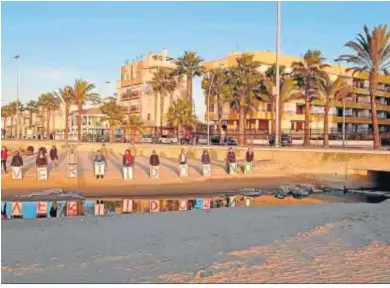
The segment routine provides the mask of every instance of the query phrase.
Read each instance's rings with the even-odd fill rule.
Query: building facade
[[[150,84],[153,78],[153,74],[161,67],[174,69],[177,66],[173,63],[175,59],[167,55],[167,50],[163,49],[161,53],[148,53],[148,55],[142,59],[132,63],[126,62],[121,67],[121,80],[117,80],[117,86],[118,104],[123,107],[123,113],[131,115],[139,115],[145,124],[145,126],[158,126],[160,118],[160,104]],[[173,94],[173,101],[181,97],[185,97],[186,91],[186,80],[185,77],[179,81],[176,89]],[[169,105],[169,99],[168,97],[164,99],[164,114],[168,111]]]
[[[332,79],[336,79],[340,75],[346,77],[348,83],[355,88],[354,96],[345,99],[345,115],[346,131],[351,132],[366,132],[372,129],[371,118],[371,107],[368,86],[368,75],[363,73],[352,75],[352,72],[346,72],[346,68],[335,65],[325,69]],[[390,76],[380,75],[376,97],[378,116],[379,129],[383,132],[390,132]],[[303,133],[305,112],[303,100],[297,100],[284,104],[281,124],[281,128],[285,131],[291,131],[297,133]],[[272,112],[270,103],[260,103],[256,111],[249,114],[245,124],[247,129],[256,131],[260,130],[269,132],[271,129]],[[311,110],[310,128],[316,133],[322,134],[323,130],[324,116],[324,100],[312,101]],[[333,101],[329,117],[329,127],[331,131],[336,131],[341,132],[343,124],[343,103],[339,101]],[[276,62],[276,53],[267,51],[249,52],[247,53],[254,55],[254,60],[261,63],[259,71],[263,73]],[[243,53],[230,53],[227,57],[202,63],[208,69],[220,67],[232,67],[236,65],[236,59]],[[223,108],[222,120],[226,121],[229,129],[238,129],[239,119],[238,114],[232,112],[228,103]],[[289,68],[294,61],[302,61],[303,59],[296,57],[280,55],[280,65],[284,65],[289,73]],[[209,116],[211,121],[218,121],[216,107],[213,103],[209,106],[210,112]]]

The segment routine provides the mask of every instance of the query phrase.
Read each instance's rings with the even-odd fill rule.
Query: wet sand
[[[390,200],[379,204],[355,203],[349,204],[341,203],[318,205],[294,205],[219,209],[125,215],[106,217],[71,217],[59,219],[20,220],[2,221],[2,283],[390,283]]]

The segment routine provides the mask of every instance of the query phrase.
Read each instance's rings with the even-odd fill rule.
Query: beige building
[[[332,79],[336,79],[339,75],[346,76],[350,85],[355,88],[355,95],[345,99],[345,114],[346,130],[352,132],[362,132],[367,131],[372,128],[371,119],[371,110],[369,93],[368,88],[368,77],[367,73],[358,73],[352,76],[352,72],[346,72],[346,68],[336,65],[332,65],[326,70]],[[379,127],[382,132],[390,131],[390,76],[386,76],[380,75],[376,97]],[[305,113],[303,99],[284,104],[284,108],[281,125],[283,130],[297,134],[303,133]],[[250,114],[246,121],[246,128],[253,131],[270,131],[272,115],[270,103],[261,103],[254,112]],[[312,101],[311,110],[310,128],[317,133],[322,133],[324,120],[324,100]],[[329,119],[329,126],[332,131],[342,132],[343,114],[343,103],[337,101],[333,101]],[[267,69],[275,63],[276,53],[268,51],[256,51],[247,53],[254,55],[254,60],[261,63],[259,71],[264,73]],[[236,59],[243,53],[230,53],[227,57],[205,62],[202,64],[208,69],[222,67],[232,67],[236,65]],[[226,104],[223,109],[222,120],[226,121],[229,129],[238,129],[239,121],[238,113],[234,113],[230,108],[229,104]],[[280,65],[284,65],[288,70],[293,61],[302,61],[303,59],[294,56],[280,55]],[[211,102],[210,109],[210,120],[215,122],[218,118],[216,105]]]
[[[160,104],[150,84],[153,78],[153,74],[161,67],[172,68],[173,70],[176,66],[174,63],[174,58],[168,56],[166,49],[163,49],[161,53],[148,53],[148,55],[139,61],[135,61],[132,63],[126,62],[121,67],[121,80],[117,81],[118,104],[123,106],[123,111],[127,114],[140,116],[146,126],[160,126]],[[185,97],[186,89],[186,81],[185,77],[180,81],[176,90],[173,94],[174,101],[180,97]],[[164,114],[168,111],[169,105],[169,96],[164,99]]]

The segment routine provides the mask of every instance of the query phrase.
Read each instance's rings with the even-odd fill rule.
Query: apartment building
[[[345,99],[345,120],[347,132],[363,132],[372,129],[371,118],[371,107],[368,86],[368,75],[363,73],[352,75],[352,72],[346,72],[346,68],[337,65],[333,65],[327,69],[331,79],[335,79],[340,75],[347,77],[347,82],[355,88],[354,96]],[[380,131],[385,132],[390,132],[390,76],[380,75],[376,97],[378,116],[378,120]],[[303,132],[304,126],[305,109],[303,100],[297,100],[284,104],[281,124],[281,128],[286,131]],[[255,131],[270,131],[272,118],[271,105],[268,103],[260,103],[259,107],[252,114],[251,112],[246,121],[246,128]],[[310,128],[318,133],[323,133],[324,113],[324,100],[318,100],[312,102],[311,111]],[[342,131],[343,121],[343,101],[333,101],[329,119],[329,128],[333,131]],[[276,53],[268,51],[247,52],[254,55],[254,60],[261,63],[259,71],[264,72],[275,63]],[[243,53],[231,53],[227,56],[216,60],[206,62],[202,64],[208,69],[220,67],[233,67],[236,63],[236,59]],[[239,124],[239,114],[232,112],[228,103],[223,108],[222,120],[226,121],[228,129],[237,129]],[[280,64],[287,67],[287,72],[289,72],[289,68],[294,61],[302,61],[302,59],[292,56],[280,55]],[[211,121],[218,121],[217,107],[212,102],[209,108]],[[205,117],[207,120],[207,111]]]
[[[121,80],[117,81],[118,104],[122,106],[124,114],[133,115],[139,115],[145,124],[145,126],[159,126],[160,116],[160,104],[150,84],[153,78],[153,74],[161,67],[164,67],[173,69],[177,66],[174,63],[174,58],[168,56],[168,52],[167,49],[163,49],[161,53],[154,53],[150,52],[146,56],[139,60],[131,62],[125,62],[121,67]],[[186,81],[185,77],[178,84],[177,88],[173,94],[173,101],[181,97],[185,97],[186,89]],[[164,101],[164,114],[168,111],[169,105],[169,101],[167,97]]]

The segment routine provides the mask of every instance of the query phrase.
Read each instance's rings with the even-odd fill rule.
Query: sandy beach
[[[214,209],[206,211],[190,211],[125,215],[109,217],[84,217],[53,219],[2,221],[2,283],[194,283],[390,283],[390,236],[389,231],[390,201],[377,204],[347,204],[341,203],[317,205],[296,205]]]

